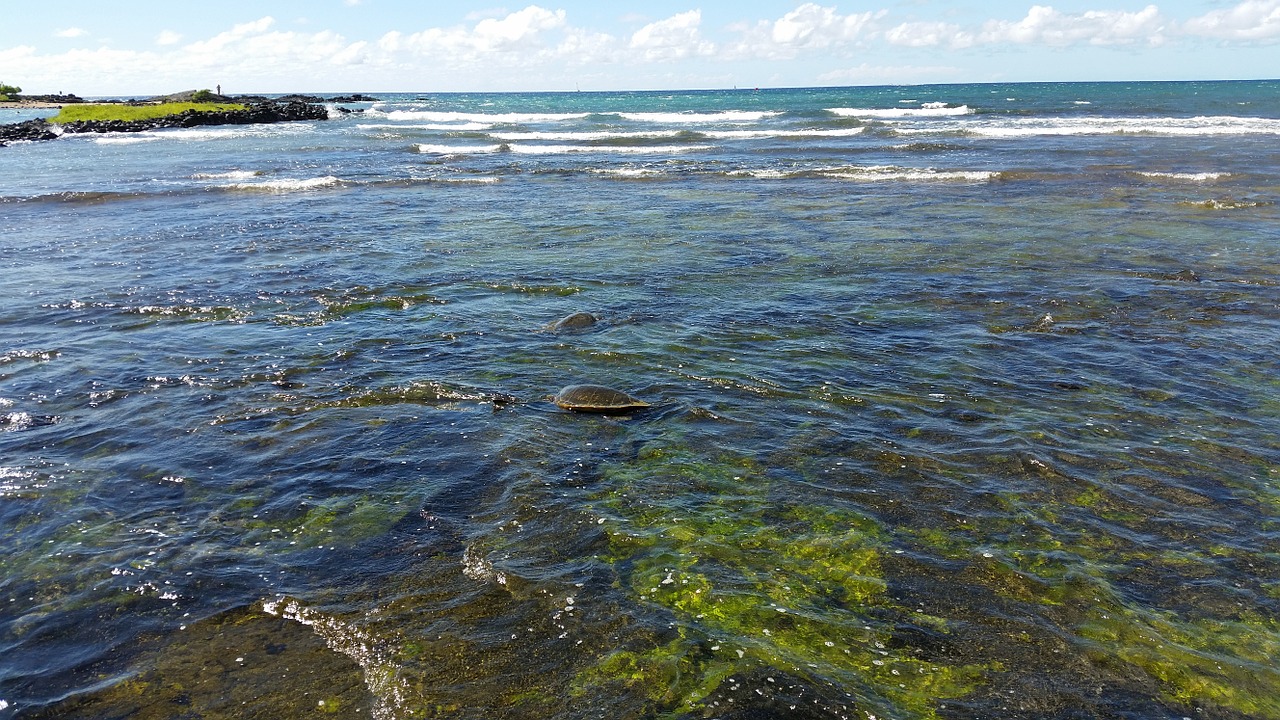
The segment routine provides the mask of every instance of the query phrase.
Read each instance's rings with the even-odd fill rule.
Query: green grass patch
[[[190,110],[198,112],[219,112],[243,110],[248,106],[242,104],[177,102],[138,106],[108,103],[104,104],[78,104],[64,106],[58,114],[49,120],[54,123],[66,123],[78,121],[131,121],[144,120],[174,115]]]

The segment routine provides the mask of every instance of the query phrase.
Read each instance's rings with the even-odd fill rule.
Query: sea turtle
[[[582,384],[568,386],[550,398],[559,408],[582,412],[611,413],[620,413],[649,406],[649,404],[624,392],[601,385]]]
[[[578,312],[561,319],[548,326],[548,329],[552,332],[561,332],[582,330],[592,326],[599,320],[596,316],[588,312]]]

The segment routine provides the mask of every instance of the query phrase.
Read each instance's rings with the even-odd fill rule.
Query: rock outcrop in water
[[[0,125],[0,146],[4,146],[7,141],[16,141],[20,140],[33,141],[50,140],[55,139],[59,136],[53,132],[49,123],[42,119],[36,119],[8,125]]]
[[[99,121],[95,120],[71,122],[59,125],[63,133],[76,133],[139,132],[167,128],[185,128],[201,126],[239,124],[256,124],[306,120],[323,120],[328,118],[328,111],[323,106],[299,101],[283,102],[268,101],[250,104],[243,110],[204,112],[192,110],[151,119],[129,121],[115,120]],[[0,147],[7,141],[22,140],[52,140],[60,136],[54,131],[55,125],[45,120],[39,119],[15,124],[0,126]]]

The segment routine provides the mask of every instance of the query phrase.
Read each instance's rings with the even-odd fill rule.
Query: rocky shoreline
[[[41,119],[0,126],[0,147],[11,141],[35,141],[54,140],[64,134],[122,132],[139,132],[167,128],[186,128],[200,126],[238,124],[255,124],[310,120],[323,120],[328,118],[328,111],[324,106],[299,99],[284,98],[276,100],[265,99],[248,102],[248,107],[241,110],[206,112],[190,110],[177,114],[137,121],[78,121],[58,125]]]

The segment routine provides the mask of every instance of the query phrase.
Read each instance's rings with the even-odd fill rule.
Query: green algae
[[[580,674],[576,686],[579,694],[601,685],[619,684],[645,695],[669,713],[702,713],[709,699],[731,676],[773,668],[818,686],[834,685],[845,690],[848,703],[898,717],[933,718],[940,700],[966,695],[985,671],[976,665],[953,667],[920,659],[909,652],[888,649],[894,620],[908,618],[945,629],[945,622],[894,606],[880,565],[887,535],[877,521],[857,511],[795,503],[779,496],[764,468],[743,456],[698,454],[681,444],[653,443],[639,450],[635,462],[607,467],[598,507],[609,530],[609,562],[617,569],[620,584],[638,603],[672,619],[677,637],[662,645],[604,653],[595,665]]]
[[[1157,681],[1166,697],[1187,706],[1222,708],[1247,715],[1261,717],[1280,717],[1280,671],[1275,664],[1280,655],[1280,620],[1248,614],[1235,618],[1182,619],[1173,613],[1146,608],[1124,602],[1113,592],[1107,594],[1095,587],[1093,591],[1104,598],[1077,629],[1081,637],[1093,642],[1088,651],[1108,661],[1115,660],[1135,666]]]

